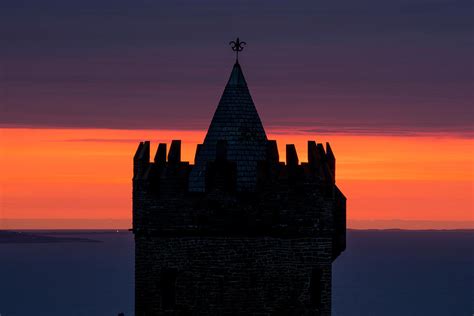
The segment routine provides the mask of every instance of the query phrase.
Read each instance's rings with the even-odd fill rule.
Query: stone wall
[[[267,237],[256,238],[234,237],[156,237],[136,236],[136,316],[159,315],[330,315],[331,303],[331,238],[300,238],[290,239]]]

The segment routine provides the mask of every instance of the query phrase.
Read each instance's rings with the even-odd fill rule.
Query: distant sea
[[[474,315],[474,231],[363,231],[349,230],[347,238],[347,249],[333,264],[333,316],[370,316],[469,315]],[[46,316],[105,315],[115,316],[120,312],[133,316],[134,294],[134,250],[133,235],[126,231],[32,231],[14,234],[0,230],[0,316],[42,315]]]

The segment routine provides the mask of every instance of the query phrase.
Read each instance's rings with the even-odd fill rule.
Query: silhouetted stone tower
[[[135,306],[137,316],[166,315],[331,315],[331,264],[345,248],[346,214],[346,199],[335,184],[335,158],[330,146],[308,141],[308,163],[300,163],[294,145],[286,145],[286,163],[280,162],[276,142],[268,140],[248,89],[241,67],[236,61],[204,141],[196,150],[195,166],[181,160],[181,141],[173,140],[167,154],[166,144],[159,144],[154,160],[150,163],[150,145],[148,141],[140,143],[134,158],[133,199],[133,231],[135,235]]]

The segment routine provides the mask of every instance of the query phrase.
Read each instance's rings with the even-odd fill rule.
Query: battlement
[[[266,183],[270,180],[275,181],[291,178],[294,180],[299,178],[306,181],[311,180],[322,185],[335,184],[335,156],[330,146],[327,142],[325,150],[323,144],[308,140],[307,147],[307,162],[300,163],[295,144],[286,144],[286,161],[280,161],[278,148],[276,140],[268,140],[266,147],[266,159],[258,161],[257,184]],[[142,180],[153,181],[159,179],[164,171],[170,169],[181,169],[190,172],[194,166],[186,161],[181,161],[181,140],[173,140],[168,153],[166,143],[159,144],[153,161],[150,161],[150,141],[140,142],[134,157],[134,180]],[[228,171],[235,168],[235,162],[228,158],[227,149],[227,140],[217,140],[215,157],[217,158],[207,164],[211,169],[206,171],[204,176],[206,185],[204,192],[210,192],[219,182],[213,180],[219,171],[219,178],[224,181],[229,188],[236,188],[237,174]],[[199,143],[195,152],[197,157],[203,145]],[[187,175],[184,173],[179,176]]]
[[[339,238],[336,249],[338,254],[345,246],[345,198],[335,185],[335,156],[329,144],[324,145],[308,140],[308,162],[300,163],[294,144],[286,144],[286,163],[280,160],[276,141],[272,140],[267,141],[265,159],[258,162],[255,174],[257,184],[254,191],[241,191],[237,189],[238,175],[236,162],[228,158],[227,144],[226,140],[219,140],[216,145],[215,160],[208,161],[204,174],[205,191],[201,192],[193,192],[189,190],[190,173],[195,166],[185,161],[181,161],[181,140],[173,140],[167,153],[167,144],[160,143],[152,161],[150,161],[150,141],[140,142],[134,157],[134,231],[148,234],[171,235],[217,234],[276,235],[297,235],[306,236],[327,234]],[[202,150],[202,145],[198,145],[197,151]]]
[[[134,167],[133,180],[152,180],[160,175],[158,171],[166,169],[169,167],[175,169],[185,169],[190,166],[189,162],[181,162],[181,140],[173,140],[171,144],[169,152],[167,153],[167,143],[160,143],[155,154],[153,162],[150,161],[150,141],[140,142],[134,157]]]

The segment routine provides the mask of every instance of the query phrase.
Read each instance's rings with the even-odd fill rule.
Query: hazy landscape
[[[334,264],[333,277],[333,315],[471,315],[473,311],[474,253],[474,231],[373,231],[349,230],[348,235],[348,248]],[[0,233],[0,312],[1,316],[28,315],[116,315],[120,312],[133,316],[134,293],[133,236],[129,231],[70,231],[26,232],[17,235],[5,231]]]

